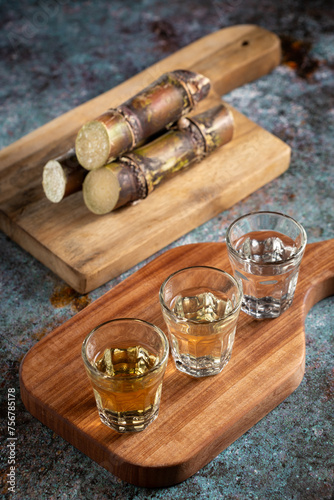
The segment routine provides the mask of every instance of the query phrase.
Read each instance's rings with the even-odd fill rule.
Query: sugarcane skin
[[[166,73],[140,93],[135,96],[124,103],[124,107],[130,106],[136,109],[144,109],[154,103],[156,94],[162,91],[162,96],[163,98],[166,90],[177,88],[182,90],[183,98],[183,107],[184,109],[183,114],[187,114],[194,105],[190,92],[188,92],[185,86],[186,82],[182,83],[173,73]],[[158,98],[160,101],[161,96],[158,94]]]
[[[151,143],[135,150],[132,154],[127,155],[145,174],[148,193],[152,192],[157,185],[165,178],[172,175],[179,170],[191,164],[194,160],[203,156],[204,150],[198,151],[199,138],[194,136],[190,130],[185,131],[173,130],[168,132]]]
[[[205,141],[205,153],[209,154],[228,142],[232,140],[234,132],[234,119],[231,111],[226,105],[220,104],[208,110],[188,119],[200,130]]]
[[[155,84],[122,105],[120,108],[130,123],[135,137],[135,146],[155,133],[169,126],[173,123],[184,113],[188,112],[191,108],[191,103],[183,86],[176,79],[172,80],[168,76],[167,81],[161,77]]]

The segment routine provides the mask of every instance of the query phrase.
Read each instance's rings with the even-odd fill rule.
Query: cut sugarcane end
[[[80,129],[76,139],[75,146],[76,155],[79,162],[86,170],[93,170],[103,166],[108,162],[110,150],[110,140],[107,128],[106,128],[105,124],[97,120],[86,123],[81,129]]]
[[[116,176],[109,168],[102,167],[102,168],[89,172],[86,177],[83,183],[83,196],[85,204],[90,211],[98,215],[106,214],[112,211],[116,205],[119,198],[120,186]]]
[[[49,160],[46,164],[43,170],[42,187],[43,185],[44,192],[48,200],[54,203],[59,203],[63,199],[65,192],[67,179],[63,169],[60,163],[56,160]]]

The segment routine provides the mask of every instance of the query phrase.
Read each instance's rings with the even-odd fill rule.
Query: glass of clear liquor
[[[236,279],[220,269],[206,266],[194,266],[179,270],[165,280],[160,289],[159,298],[163,316],[169,332],[171,352],[177,369],[189,375],[196,377],[201,377],[219,374],[231,358],[237,323],[241,305],[242,288]]]
[[[130,318],[120,318],[103,323],[92,330],[85,339],[82,346],[82,358],[93,389],[100,420],[105,424],[116,431],[121,433],[142,431],[157,418],[159,410],[163,378],[168,360],[169,346],[167,337],[157,326],[142,320]]]
[[[226,241],[229,258],[234,274],[242,283],[244,295],[241,310],[257,319],[276,318],[291,306],[296,288],[300,263],[306,246],[307,238],[304,228],[292,218],[281,213],[261,211],[247,214],[239,218],[230,225],[226,234]]]

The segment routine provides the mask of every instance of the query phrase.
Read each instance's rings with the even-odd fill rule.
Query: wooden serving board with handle
[[[164,487],[183,481],[200,469],[280,403],[298,387],[304,375],[305,349],[304,320],[309,309],[317,302],[334,293],[334,263],[331,257],[334,250],[334,239],[307,245],[302,262],[295,296],[292,306],[277,319],[257,321],[241,311],[231,360],[218,376],[196,379],[177,371],[170,356],[163,384],[161,405],[158,417],[145,431],[135,434],[119,434],[101,423],[96,408],[93,392],[86,374],[81,356],[81,345],[88,332],[98,324],[116,317],[134,317],[150,321],[166,331],[158,299],[159,286],[170,273],[189,265],[209,265],[231,272],[225,243],[202,243],[177,247],[164,253],[132,275],[43,339],[30,350],[22,362],[20,372],[21,396],[26,408],[38,419],[95,461],[125,481],[144,487]]]
[[[116,107],[155,80],[164,72],[179,69],[192,69],[210,78],[213,87],[209,95],[193,113],[198,113],[220,102],[220,95],[266,74],[279,64],[281,55],[279,38],[272,33],[254,25],[241,25],[220,30],[197,41],[154,65],[122,84],[63,115],[24,137],[0,152],[0,228],[10,237],[57,274],[80,293],[85,293],[112,279],[173,241],[247,196],[285,171],[290,163],[290,147],[233,109],[236,127],[233,141],[203,161],[180,173],[160,186],[143,201],[103,216],[90,213],[84,204],[81,191],[70,196],[57,205],[45,199],[41,184],[43,167],[48,160],[56,157],[73,147],[76,134],[83,123],[96,117],[110,107]]]

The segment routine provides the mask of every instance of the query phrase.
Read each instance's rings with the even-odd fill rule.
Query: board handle
[[[217,49],[208,56],[196,61],[191,68],[209,78],[215,92],[220,95],[226,94],[230,91],[265,75],[272,71],[281,62],[281,43],[279,37],[273,33],[265,29],[255,25],[238,25],[223,29],[203,39],[193,43],[192,47],[195,54],[200,48],[199,44],[203,44],[205,39],[210,40],[214,43]]]
[[[310,310],[315,304],[328,297],[334,295],[334,261],[332,257],[334,253],[334,239],[333,239],[312,243],[307,245],[301,265],[307,271],[303,273],[303,281],[305,282],[300,285],[305,292],[303,297],[304,309],[304,319]]]

